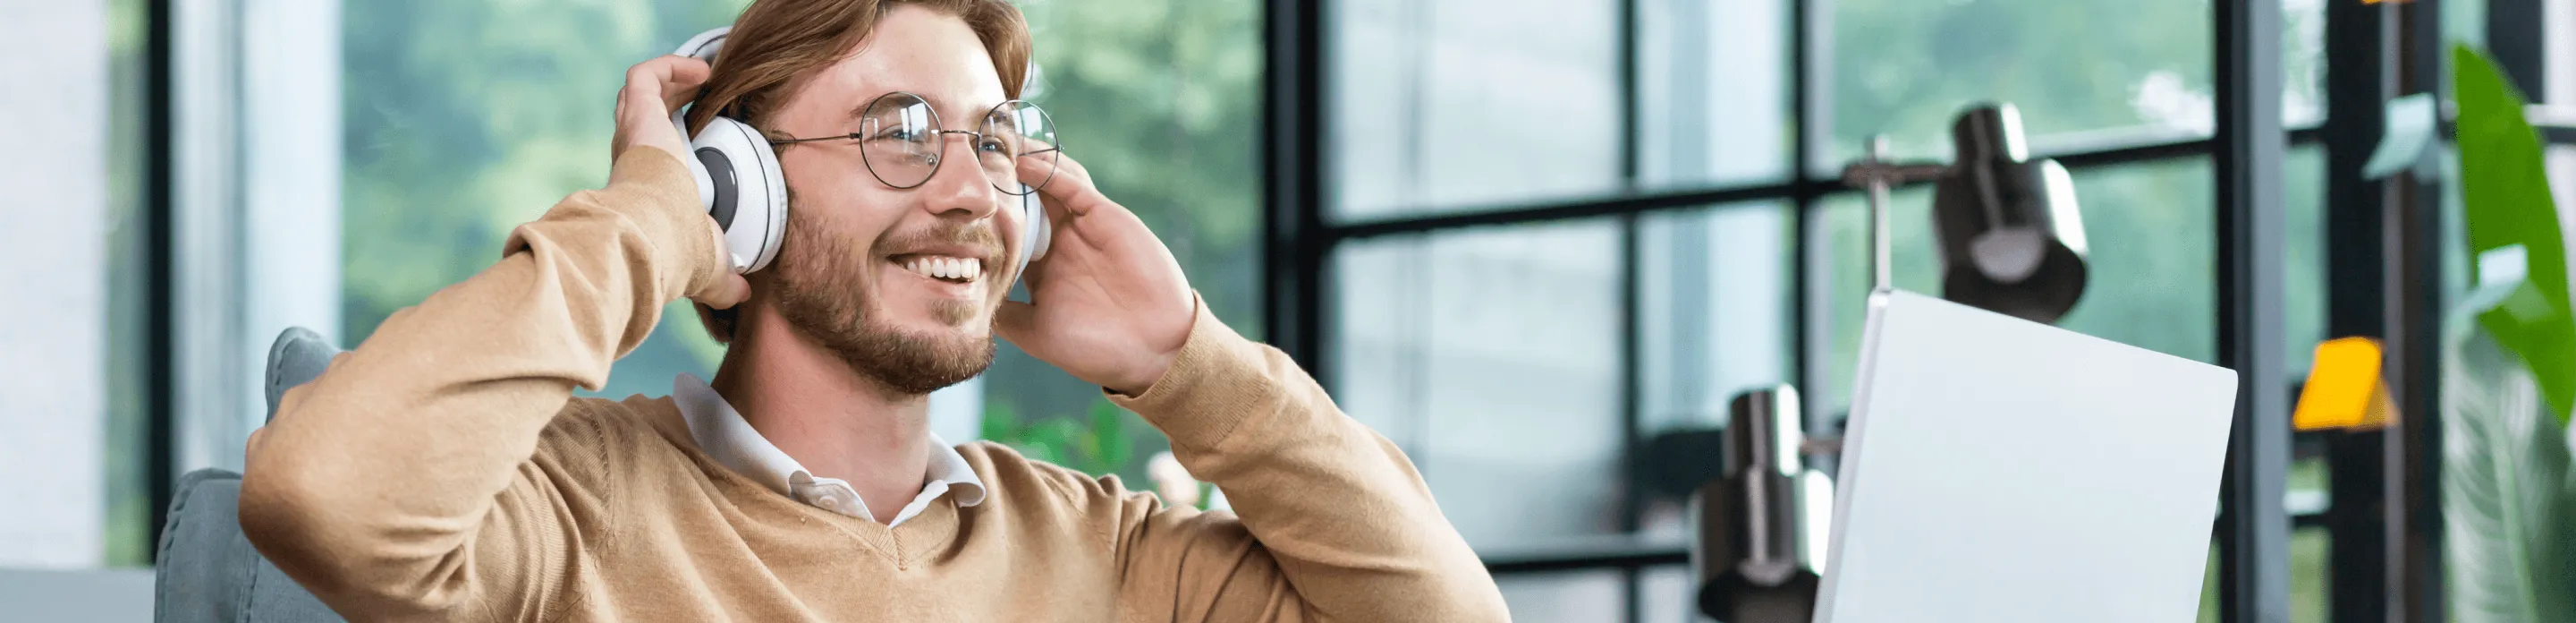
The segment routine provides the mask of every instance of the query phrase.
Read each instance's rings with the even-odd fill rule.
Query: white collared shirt
[[[722,465],[799,502],[849,516],[878,522],[859,495],[845,480],[814,476],[762,435],[703,380],[684,372],[675,379],[672,397],[699,448]],[[985,499],[985,487],[960,453],[934,433],[928,436],[933,447],[924,490],[885,524],[891,528],[918,514],[943,494],[955,493],[959,507],[977,506]]]

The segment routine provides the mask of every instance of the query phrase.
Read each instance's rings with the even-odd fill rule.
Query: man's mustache
[[[940,246],[966,246],[990,261],[998,260],[1004,251],[1001,237],[989,221],[978,224],[942,226],[890,233],[876,247],[883,250],[882,255],[894,255],[912,252],[912,250]]]

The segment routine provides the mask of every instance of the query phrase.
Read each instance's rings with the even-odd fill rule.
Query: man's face
[[[922,394],[979,375],[992,362],[991,318],[1015,277],[1021,219],[1015,197],[997,191],[979,167],[967,135],[944,135],[939,146],[942,163],[926,182],[908,189],[893,188],[871,174],[856,141],[824,141],[786,146],[779,154],[792,200],[781,260],[759,276],[789,325],[836,352],[858,371],[901,393]],[[764,130],[799,137],[836,136],[859,132],[859,113],[878,97],[897,90],[918,95],[934,108],[944,130],[975,130],[986,112],[1006,98],[991,58],[974,32],[958,17],[903,4],[890,11],[856,52],[829,66],[789,97]],[[935,277],[915,269],[939,262],[966,266],[967,277]]]

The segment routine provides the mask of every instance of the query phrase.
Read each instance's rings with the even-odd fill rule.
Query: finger
[[[626,72],[625,81],[619,95],[620,118],[639,117],[646,114],[649,109],[640,104],[660,98],[662,78],[669,73],[661,57],[631,66]]]
[[[675,56],[665,56],[666,78],[661,84],[664,104],[663,115],[669,114],[697,98],[700,89],[711,75],[711,66],[700,58]]]
[[[1088,186],[1092,184],[1092,177],[1085,166],[1076,159],[1058,150],[1055,162],[1060,171],[1058,175],[1066,175],[1080,180],[1083,185]]]
[[[748,299],[751,290],[744,276],[728,271],[718,277],[717,281],[709,286],[709,291],[703,294],[698,300],[715,309],[729,309]]]
[[[1044,200],[1049,200],[1061,206],[1065,212],[1073,216],[1086,215],[1100,203],[1106,202],[1085,172],[1072,159],[1057,150],[1051,167],[1048,159],[1037,157],[1020,158],[1017,163],[1019,176],[1023,183],[1036,185]]]
[[[1074,216],[1087,216],[1099,212],[1121,215],[1116,220],[1133,222],[1141,226],[1141,219],[1122,205],[1108,198],[1097,187],[1087,168],[1075,159],[1058,152],[1056,179],[1069,181],[1067,208]],[[1080,226],[1081,220],[1068,221],[1074,226]]]
[[[993,331],[997,335],[1026,351],[1032,350],[1030,343],[1024,340],[1035,335],[1035,321],[1036,311],[1031,304],[1017,301],[1004,300],[994,315]]]
[[[646,121],[645,116],[664,117],[692,100],[711,74],[707,63],[696,58],[666,55],[631,66],[626,73],[626,84],[620,96],[621,118],[632,114],[635,121]],[[644,102],[660,102],[661,106],[651,106]]]

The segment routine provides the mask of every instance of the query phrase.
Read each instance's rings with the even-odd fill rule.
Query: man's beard
[[[968,380],[986,370],[993,362],[996,347],[991,338],[960,335],[924,335],[907,332],[869,314],[875,296],[865,288],[866,276],[875,274],[877,259],[850,242],[825,233],[819,223],[802,222],[792,211],[780,259],[773,266],[777,310],[792,328],[820,343],[861,375],[874,380],[890,390],[909,395],[921,395]],[[975,316],[979,302],[943,299],[932,302],[934,318],[951,325]]]

